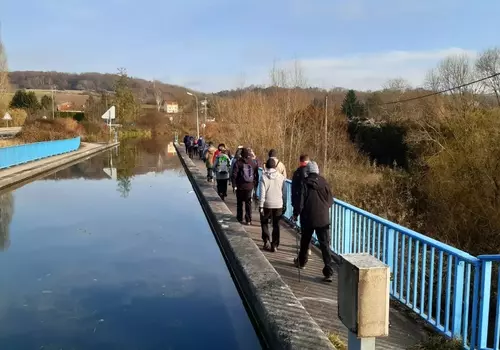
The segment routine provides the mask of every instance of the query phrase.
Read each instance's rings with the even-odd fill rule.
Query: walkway
[[[347,344],[347,330],[338,317],[337,300],[337,276],[335,273],[333,283],[329,284],[322,283],[322,261],[319,251],[314,249],[306,269],[300,271],[302,281],[298,281],[298,270],[292,265],[293,259],[297,255],[296,246],[296,234],[288,225],[282,224],[280,249],[277,253],[263,252],[266,257],[283,279],[290,287],[296,296],[325,333],[338,334]],[[409,317],[406,312],[391,307],[390,318],[392,325],[389,331],[389,338],[377,338],[377,349],[406,349],[426,338],[427,333],[423,324]],[[253,226],[245,226],[245,230],[251,235],[255,243],[262,249],[261,233],[258,213],[255,209]],[[226,203],[234,215],[236,214],[236,199],[229,186]],[[205,166],[202,161],[195,159],[195,164],[206,174]]]
[[[27,181],[32,181],[35,176],[46,176],[49,171],[56,172],[62,166],[68,166],[76,162],[80,162],[82,158],[89,157],[95,154],[118,145],[118,142],[109,144],[87,143],[82,142],[80,148],[77,150],[72,152],[50,157],[0,170],[0,190],[9,187],[9,192],[12,188],[10,186],[15,185],[18,187],[22,185]]]

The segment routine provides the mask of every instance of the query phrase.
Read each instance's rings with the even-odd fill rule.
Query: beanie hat
[[[319,168],[316,162],[312,161],[311,161],[307,164],[306,169],[307,174],[319,174]]]

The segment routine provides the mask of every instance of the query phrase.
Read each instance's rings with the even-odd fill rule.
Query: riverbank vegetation
[[[360,93],[338,89],[327,91],[304,88],[308,85],[298,65],[291,71],[273,69],[271,87],[238,90],[213,99],[210,112],[217,122],[209,124],[206,131],[207,136],[217,142],[225,142],[234,148],[239,144],[251,145],[260,157],[264,158],[269,149],[276,148],[281,159],[289,169],[296,168],[299,154],[305,152],[318,161],[324,174],[334,188],[335,196],[362,208],[475,254],[497,253],[500,246],[500,107],[500,76],[494,76],[474,84],[466,84],[500,71],[500,49],[486,50],[475,62],[466,56],[453,56],[444,60],[427,75],[424,88],[413,88],[403,79],[390,80],[381,91]]]

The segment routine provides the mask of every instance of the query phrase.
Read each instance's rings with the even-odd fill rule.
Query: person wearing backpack
[[[223,148],[219,154],[216,158],[214,165],[216,175],[217,187],[217,191],[221,199],[224,200],[227,195],[227,191],[228,183],[230,176],[230,159],[227,153],[227,149]]]
[[[193,136],[189,136],[187,140],[187,145],[186,143],[189,158],[193,159],[193,152],[194,142],[194,138]]]
[[[295,266],[301,269],[304,268],[308,261],[308,251],[313,234],[315,231],[321,250],[324,264],[323,273],[325,282],[332,282],[333,268],[333,262],[330,249],[330,208],[333,204],[333,196],[326,179],[319,175],[319,168],[315,161],[310,161],[306,166],[306,172],[307,176],[303,181],[303,186],[300,196],[300,222],[302,234],[300,241],[300,249],[298,257],[294,259]]]
[[[207,170],[207,181],[209,182],[213,182],[213,177],[214,159],[214,155],[216,151],[216,148],[212,145],[210,145],[206,153],[206,160],[205,162]]]
[[[251,204],[252,192],[258,181],[259,174],[258,173],[258,167],[251,161],[250,154],[247,148],[243,148],[241,152],[241,157],[236,162],[232,170],[232,176],[231,176],[233,187],[236,192],[237,204],[237,220],[241,223],[243,223],[243,203],[245,207],[245,223],[250,226],[252,222],[252,209]]]
[[[259,205],[260,219],[262,231],[262,237],[264,244],[263,249],[273,252],[277,251],[280,241],[280,228],[279,223],[282,216],[286,209],[287,190],[286,183],[286,178],[276,170],[276,163],[274,159],[270,158],[266,163],[266,168],[261,177],[259,184],[259,193],[260,191]],[[269,233],[269,220],[271,219],[273,227],[271,237]]]
[[[275,149],[271,149],[268,154],[268,155],[270,159],[274,159],[276,163],[276,170],[286,178],[287,178],[287,175],[286,168],[283,162],[280,161],[277,157],[277,152]]]

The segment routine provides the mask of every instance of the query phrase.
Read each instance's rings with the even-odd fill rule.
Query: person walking
[[[213,175],[214,161],[214,157],[216,150],[216,148],[211,144],[210,144],[205,155],[206,162],[205,160],[205,162],[207,170],[207,181],[209,182],[213,182]]]
[[[275,160],[276,164],[276,170],[286,178],[287,178],[287,175],[286,168],[283,162],[280,161],[277,157],[277,152],[275,149],[271,149],[268,154],[269,158],[271,158]]]
[[[232,179],[233,188],[236,192],[237,204],[237,220],[241,223],[243,223],[243,204],[245,208],[245,222],[248,226],[252,224],[252,214],[251,199],[252,191],[258,182],[259,175],[258,173],[258,169],[251,160],[248,149],[243,148],[241,152],[241,156],[235,163],[232,170],[231,181]]]
[[[292,177],[291,192],[291,199],[293,210],[292,221],[296,221],[302,209],[301,198],[302,191],[302,187],[304,183],[305,178],[307,177],[307,173],[306,169],[307,165],[310,161],[309,155],[305,154],[301,154],[299,160],[299,167],[295,171]],[[308,255],[311,255],[311,251],[312,250],[308,249]]]
[[[258,170],[260,168],[262,168],[262,164],[259,158],[258,159],[254,151],[250,148],[249,149],[250,157],[255,166],[257,166]],[[253,192],[252,190],[252,202],[256,202],[255,203],[257,206],[258,204],[259,199],[257,195],[257,188],[254,188]]]
[[[333,268],[333,262],[330,250],[330,208],[333,204],[333,196],[327,182],[323,177],[319,175],[319,167],[314,161],[310,161],[306,167],[306,172],[307,176],[304,181],[301,193],[300,221],[302,234],[301,236],[299,256],[294,259],[295,266],[299,268],[304,268],[308,260],[308,252],[309,246],[312,236],[315,230],[320,247],[324,264],[323,273],[325,282],[332,282]]]
[[[262,231],[262,239],[264,243],[263,249],[274,252],[278,249],[280,241],[280,228],[279,223],[282,216],[286,209],[286,200],[287,196],[286,189],[286,178],[276,170],[276,163],[274,159],[270,158],[266,163],[266,169],[263,173],[259,183],[259,190],[260,194],[259,201],[259,205],[260,219]],[[271,237],[269,233],[269,220],[271,219],[273,228]]]
[[[199,136],[201,137],[198,140],[198,155],[200,160],[202,159],[204,150],[205,148],[205,143],[203,137]]]
[[[221,152],[216,158],[214,165],[216,175],[217,187],[217,191],[221,199],[224,201],[227,196],[227,191],[228,183],[230,176],[230,159],[227,153],[228,153],[227,149],[223,148]]]
[[[193,136],[189,136],[187,142],[187,149],[189,158],[193,159],[194,142],[194,138]]]

